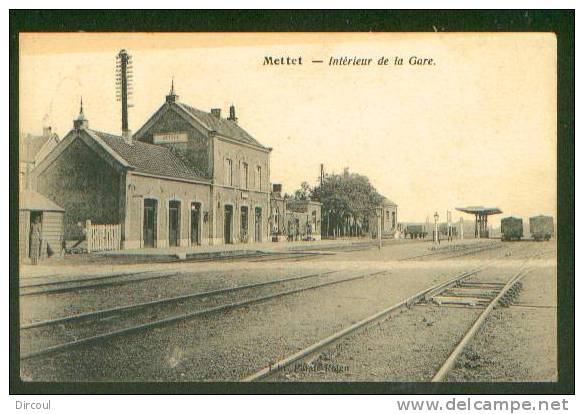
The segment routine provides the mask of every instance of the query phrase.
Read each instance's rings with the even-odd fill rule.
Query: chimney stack
[[[229,120],[237,123],[237,120],[235,107],[233,104],[230,106],[229,113]]]
[[[221,116],[221,109],[219,108],[212,108],[211,110],[211,114],[217,118],[220,118]]]
[[[132,131],[130,130],[125,130],[127,131],[122,131],[122,136],[124,140],[125,143],[129,145],[133,145],[133,140]]]
[[[282,184],[278,183],[273,183],[272,186],[272,191],[277,197],[281,197],[282,189],[283,188]]]
[[[52,130],[51,126],[47,126],[43,127],[43,135],[44,137],[48,137],[52,135]]]

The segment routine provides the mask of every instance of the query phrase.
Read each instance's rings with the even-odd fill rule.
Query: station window
[[[257,166],[256,169],[256,185],[257,189],[261,190],[262,188],[262,170],[261,166]]]
[[[248,169],[248,164],[245,162],[243,162],[242,165],[242,174],[241,181],[242,179],[241,186],[242,188],[247,189],[249,188]]]
[[[229,186],[233,186],[233,163],[232,159],[226,158],[225,161],[225,177],[224,183]]]

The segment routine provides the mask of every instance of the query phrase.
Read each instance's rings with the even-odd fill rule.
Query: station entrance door
[[[156,247],[157,233],[157,200],[151,199],[145,199],[144,202],[143,227],[143,247]]]
[[[169,246],[174,247],[179,246],[180,234],[180,201],[173,200],[169,202]]]
[[[262,240],[261,236],[262,222],[262,210],[260,207],[256,207],[255,210],[255,218],[254,222],[255,226],[255,242],[261,242]]]
[[[201,204],[197,202],[193,202],[191,205],[191,245],[201,245],[200,234],[200,228],[201,208]]]
[[[224,214],[224,243],[226,244],[230,244],[233,242],[232,237],[232,233],[233,211],[233,206],[229,205],[225,205]]]

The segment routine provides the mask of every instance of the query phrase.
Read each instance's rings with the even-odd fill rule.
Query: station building
[[[64,229],[65,239],[78,239],[83,231],[83,224],[88,220],[95,224],[119,224],[121,229],[122,248],[159,247],[256,242],[269,241],[270,188],[270,170],[269,157],[271,149],[261,144],[240,127],[232,105],[228,118],[222,118],[220,110],[213,108],[209,114],[180,102],[173,88],[165,102],[134,135],[118,136],[91,129],[82,108],[73,128],[56,147],[35,169],[32,176],[36,190],[65,209]]]

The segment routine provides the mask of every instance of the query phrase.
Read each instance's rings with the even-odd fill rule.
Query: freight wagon
[[[405,238],[409,237],[413,239],[424,238],[428,235],[428,233],[426,229],[426,226],[422,224],[417,224],[411,223],[405,225]]]
[[[523,236],[523,222],[521,218],[513,217],[506,217],[501,220],[501,237],[502,241],[520,240]]]
[[[530,231],[532,238],[537,241],[546,240],[550,240],[554,233],[553,217],[549,216],[539,215],[540,216],[531,217],[529,221],[530,227]]]

